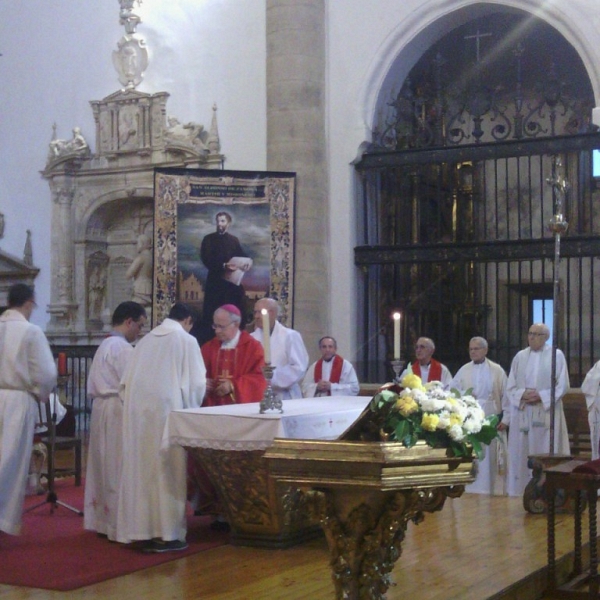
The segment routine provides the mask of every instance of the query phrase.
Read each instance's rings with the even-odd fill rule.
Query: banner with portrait
[[[212,311],[220,305],[230,303],[240,307],[245,322],[251,322],[254,302],[266,295],[275,298],[279,304],[281,321],[290,327],[292,323],[294,268],[294,225],[295,173],[192,169],[156,168],[154,184],[154,283],[152,321],[155,326],[166,317],[173,303],[179,301],[188,303],[203,315],[203,326],[208,329],[212,323]]]

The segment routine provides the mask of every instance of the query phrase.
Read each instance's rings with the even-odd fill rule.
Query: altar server
[[[161,552],[186,549],[186,453],[182,446],[161,447],[167,417],[172,410],[199,407],[204,396],[206,384],[205,366],[195,338],[189,334],[194,320],[193,313],[186,305],[178,303],[172,307],[168,317],[161,324],[145,335],[135,348],[121,382],[121,394],[123,398],[123,464],[118,503],[117,526],[117,541],[125,543],[141,540],[145,542],[142,549],[148,552]]]
[[[109,336],[99,345],[91,365],[88,380],[88,395],[93,399],[85,484],[84,519],[84,528],[95,531],[99,534],[107,536],[109,540],[116,541],[117,510],[118,492],[121,478],[123,413],[123,402],[119,394],[120,382],[133,351],[132,343],[137,340],[146,321],[146,311],[142,305],[133,301],[127,301],[118,305],[112,316],[112,330]]]
[[[20,283],[12,286],[8,294],[8,308],[0,317],[0,531],[15,535],[20,533],[23,506],[36,421],[39,417],[39,402],[46,402],[57,381],[57,369],[47,340],[41,328],[28,322],[36,305],[33,289],[28,285]]]
[[[518,352],[512,362],[507,384],[506,392],[509,408],[509,415],[503,417],[503,422],[510,426],[508,435],[509,469],[507,488],[509,496],[521,496],[531,478],[532,471],[528,467],[528,455],[549,453],[550,440],[550,417],[552,358],[552,347],[546,343],[549,337],[549,329],[544,323],[535,323],[528,330],[528,347]],[[554,443],[554,453],[565,455],[569,455],[569,441],[562,399],[569,387],[569,379],[565,357],[561,351],[557,349],[556,360]]]

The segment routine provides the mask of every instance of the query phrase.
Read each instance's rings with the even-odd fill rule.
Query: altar
[[[344,397],[284,400],[283,413],[275,412],[259,413],[259,403],[254,403],[173,411],[168,417],[164,437],[164,444],[181,445],[203,466],[218,494],[220,505],[231,527],[232,544],[284,548],[321,534],[321,529],[304,508],[302,494],[292,486],[276,482],[270,477],[264,454],[276,438],[320,440],[335,440],[357,419],[371,400],[367,397]]]

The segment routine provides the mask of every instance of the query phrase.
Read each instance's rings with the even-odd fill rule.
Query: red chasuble
[[[237,403],[261,402],[267,384],[262,371],[264,364],[264,354],[262,344],[253,338],[247,332],[242,331],[236,349],[222,350],[220,342],[216,337],[202,345],[201,350],[205,365],[207,378],[212,379],[226,378],[232,381],[234,388],[233,394],[220,397],[207,391],[202,406],[216,406]]]
[[[429,373],[428,382],[433,381],[441,381],[442,375],[442,364],[434,359],[431,359]],[[421,377],[421,371],[420,364],[416,360],[412,365],[412,372],[416,375]]]

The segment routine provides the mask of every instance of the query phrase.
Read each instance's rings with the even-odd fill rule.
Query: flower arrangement
[[[384,439],[401,442],[407,448],[414,446],[418,440],[424,440],[429,446],[436,447],[449,448],[455,456],[470,456],[473,452],[480,460],[484,454],[483,444],[489,445],[498,434],[496,427],[498,420],[497,416],[486,417],[477,400],[471,395],[469,390],[463,395],[456,389],[445,391],[441,382],[434,381],[424,385],[417,375],[410,373],[402,378],[399,387],[391,384],[384,387],[372,400],[369,407],[376,415],[380,430],[380,434]]]

